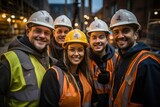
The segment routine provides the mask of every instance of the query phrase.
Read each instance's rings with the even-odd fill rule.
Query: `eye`
[[[39,29],[35,29],[34,32],[37,33],[41,33],[43,31]]]
[[[48,36],[49,35],[51,35],[51,32],[47,31],[43,33]]]
[[[67,30],[63,32],[65,33],[66,34],[70,31]]]
[[[68,48],[68,51],[73,52],[76,50],[74,48],[70,48],[69,50]]]
[[[62,33],[62,30],[58,30],[57,33],[60,34]]]
[[[78,48],[78,52],[83,52],[84,50],[84,48]]]
[[[119,31],[117,30],[115,30],[111,33],[113,33],[113,35],[118,35]]]
[[[122,33],[126,34],[130,32],[132,30],[129,28],[123,28],[122,31]]]
[[[92,38],[93,40],[97,38],[96,36],[91,36],[91,40]]]
[[[78,48],[69,48],[68,51],[71,52],[75,53],[76,52],[80,53],[84,51],[84,48],[82,47]]]
[[[99,38],[102,39],[106,37],[105,35],[100,35]]]

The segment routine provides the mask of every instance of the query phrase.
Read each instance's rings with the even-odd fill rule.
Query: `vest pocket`
[[[30,63],[22,63],[23,75],[27,86],[30,85],[36,85],[37,83],[36,77],[33,65]]]

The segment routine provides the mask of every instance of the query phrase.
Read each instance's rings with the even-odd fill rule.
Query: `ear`
[[[139,39],[138,38],[138,32],[135,32],[134,37],[135,40]]]
[[[26,34],[28,37],[30,30],[30,29],[26,29]]]

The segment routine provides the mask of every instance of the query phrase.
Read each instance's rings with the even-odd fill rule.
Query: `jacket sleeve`
[[[159,98],[160,100],[160,79],[159,81],[160,77],[160,64],[152,59],[151,58],[147,58],[147,59],[143,61],[139,64],[138,69],[135,85],[131,98],[131,102],[137,102],[143,104],[143,107],[160,107]]]
[[[4,102],[5,100],[4,99],[6,95],[7,91],[8,93],[10,82],[10,69],[8,61],[3,57],[2,59],[1,57],[0,66],[0,107],[5,107]]]
[[[49,69],[44,76],[43,81],[42,79],[41,92],[39,107],[59,107],[58,103],[59,104],[60,97],[60,93],[59,88],[60,90],[59,86],[59,82],[58,82],[56,73],[53,69]]]

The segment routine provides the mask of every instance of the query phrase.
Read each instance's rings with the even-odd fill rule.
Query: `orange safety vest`
[[[79,73],[79,78],[82,84],[83,90],[83,100],[81,105],[81,96],[80,91],[76,92],[76,90],[72,83],[70,82],[68,87],[67,85],[67,80],[66,76],[60,68],[56,66],[52,66],[51,68],[55,71],[56,71],[57,77],[59,81],[60,87],[60,101],[59,103],[60,107],[81,107],[82,104],[82,107],[89,107],[91,106],[91,102],[92,90],[91,86],[88,82],[84,75],[81,73]]]
[[[94,86],[96,90],[97,94],[109,93],[111,89],[111,82],[107,83],[109,84],[104,85],[98,82],[98,76],[101,72],[96,63],[92,60],[90,60],[90,65],[91,69],[94,82]],[[111,81],[113,70],[114,72],[114,68],[116,61],[118,55],[115,53],[111,59],[107,60],[106,66],[107,64],[106,68],[106,72],[107,70],[110,74],[110,79]]]
[[[131,97],[134,87],[137,74],[137,71],[139,63],[140,63],[147,58],[151,58],[158,62],[160,65],[160,60],[156,57],[153,55],[148,52],[150,51],[146,51],[144,50],[142,51],[134,58],[130,64],[128,69],[125,75],[125,78],[122,84],[114,101],[113,103],[113,97],[111,94],[110,99],[110,107],[141,107],[144,105],[135,103],[130,102]]]

